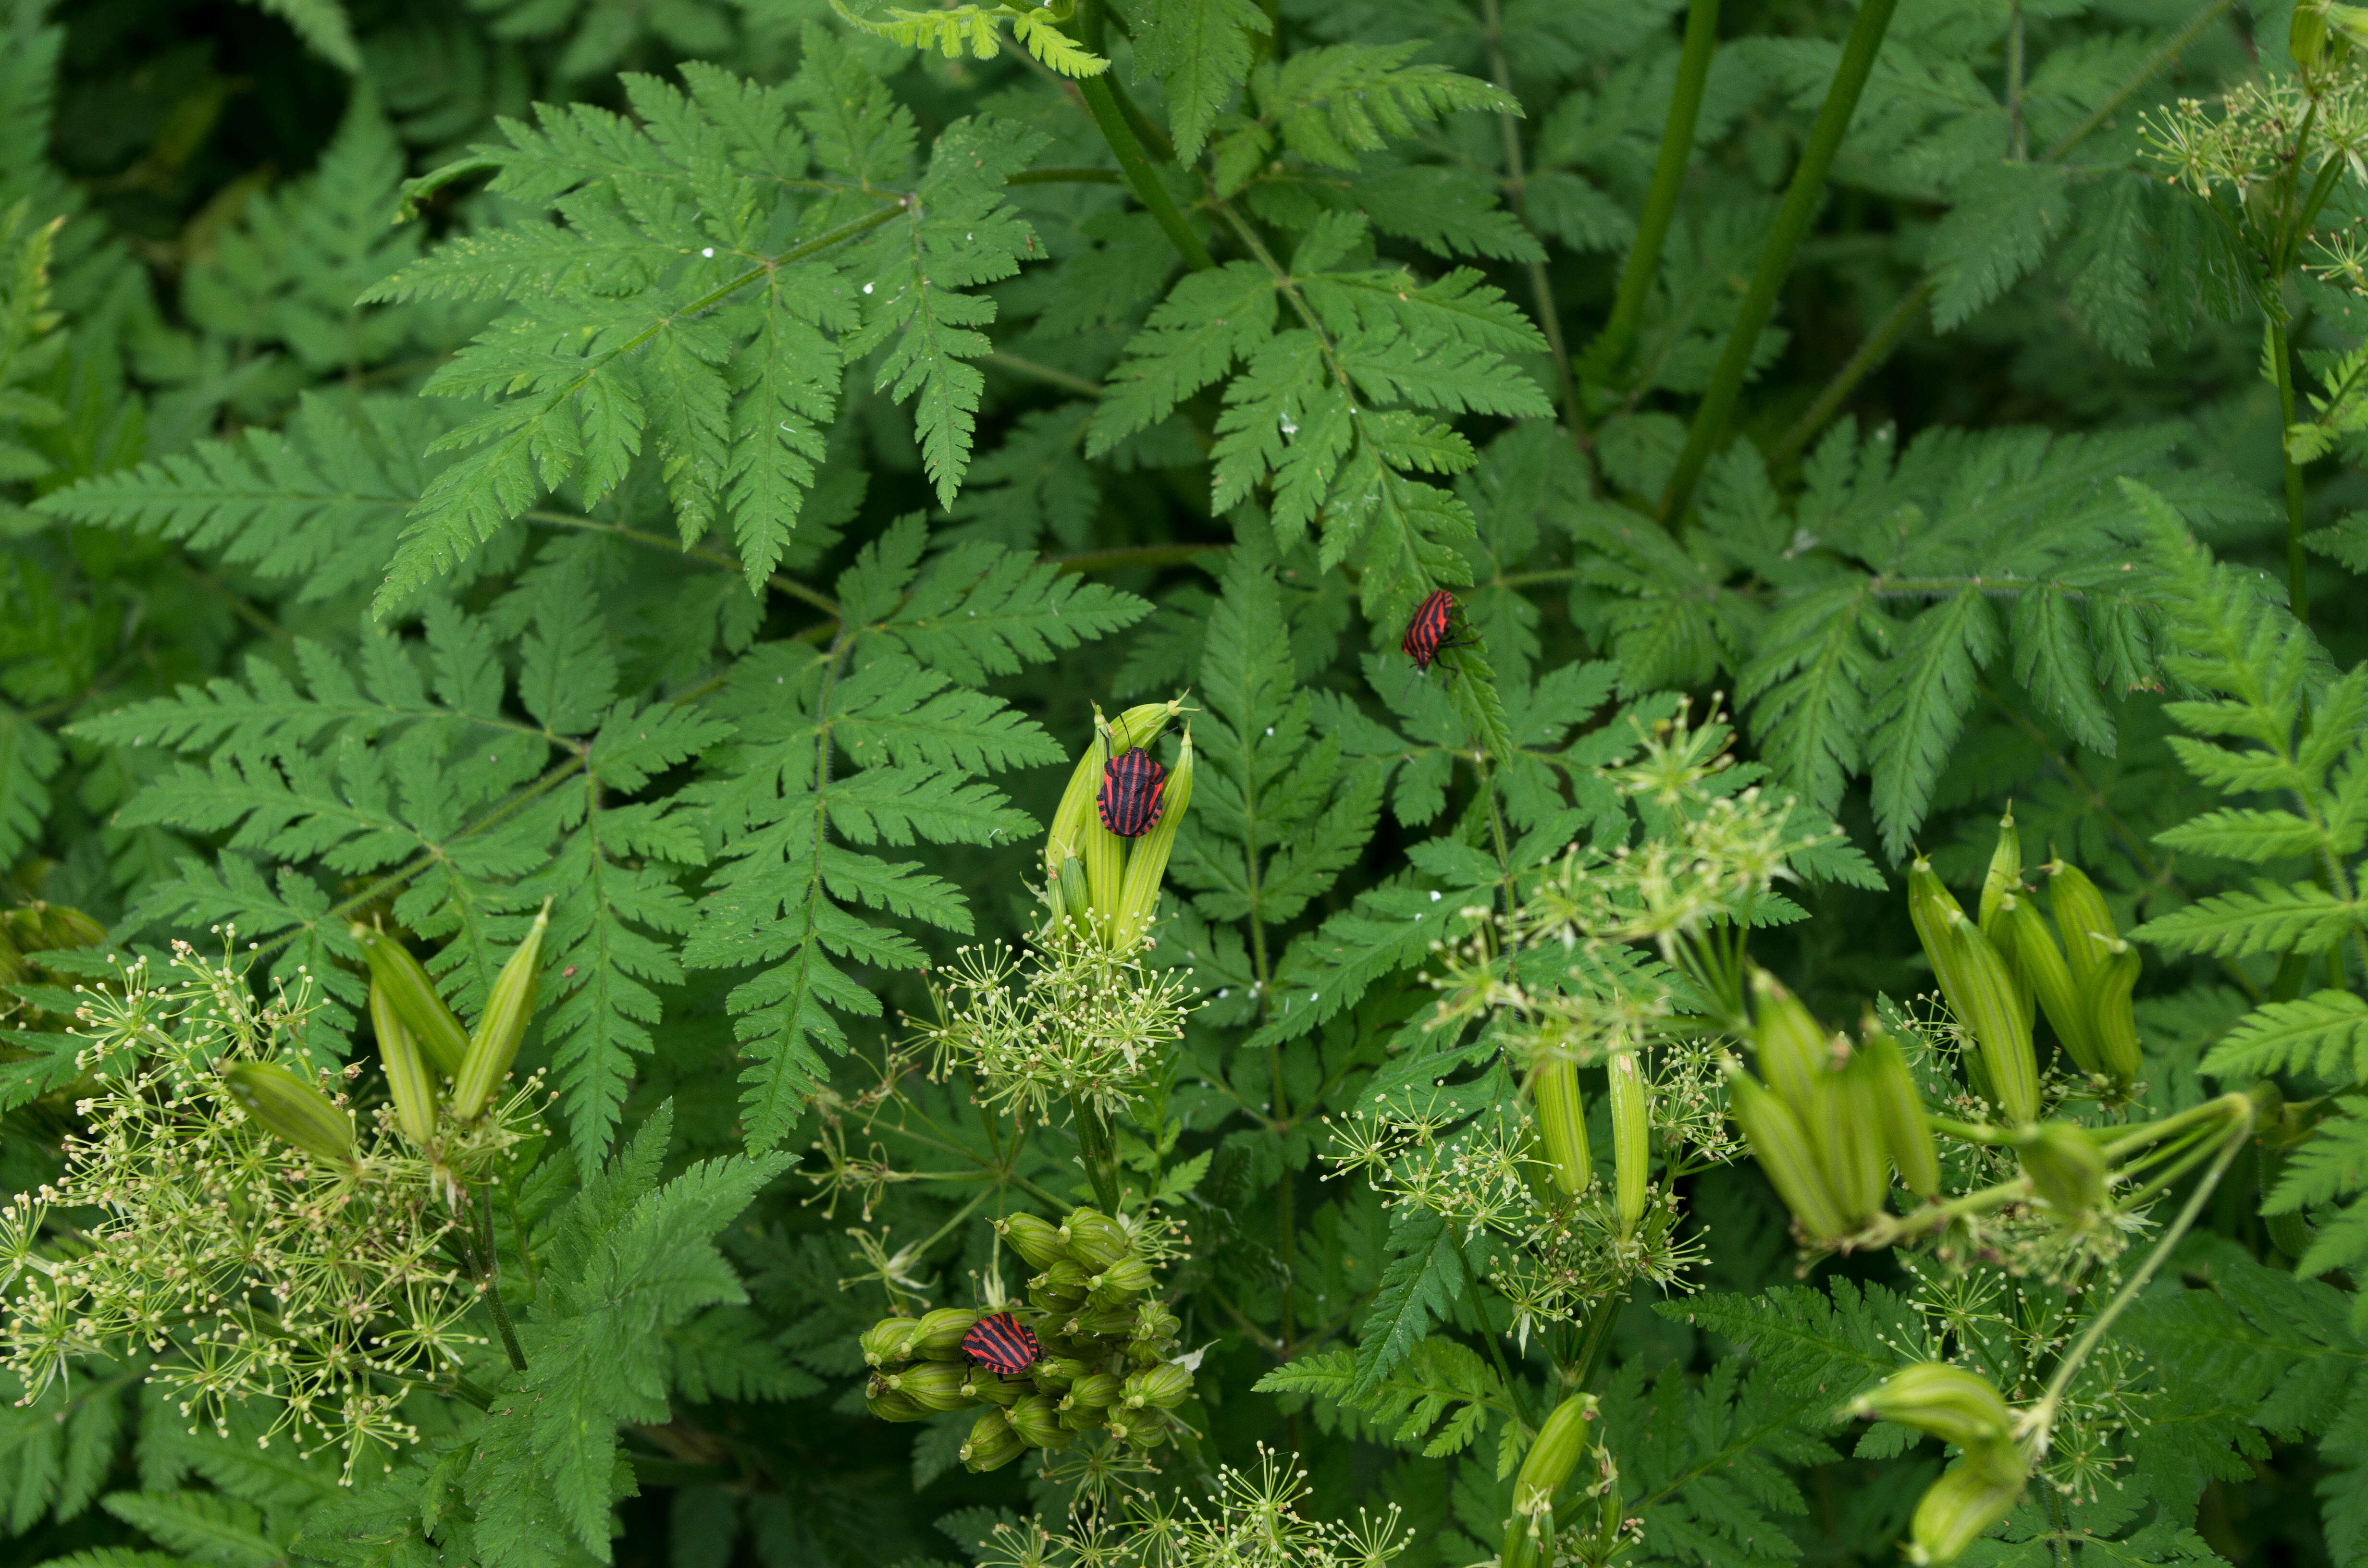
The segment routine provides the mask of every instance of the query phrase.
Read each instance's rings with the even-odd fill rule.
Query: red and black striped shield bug
[[[1107,761],[1097,803],[1101,823],[1112,833],[1125,838],[1140,837],[1157,823],[1167,779],[1166,769],[1145,751],[1137,749],[1125,752]]]
[[[1451,631],[1462,630],[1457,625],[1459,607],[1454,596],[1443,588],[1431,592],[1417,608],[1402,640],[1402,650],[1414,660],[1419,670],[1426,672],[1440,653],[1449,649],[1474,645],[1476,640],[1467,635],[1450,638]]]
[[[962,1349],[966,1358],[1002,1377],[1017,1377],[1042,1356],[1036,1334],[1008,1312],[997,1312],[982,1318],[962,1339]]]

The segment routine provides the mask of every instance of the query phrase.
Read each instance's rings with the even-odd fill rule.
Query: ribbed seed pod
[[[997,1233],[1008,1245],[1033,1268],[1042,1270],[1067,1257],[1066,1248],[1057,1227],[1039,1216],[1021,1213],[1004,1217],[994,1222]]]
[[[962,1364],[946,1361],[923,1361],[881,1374],[885,1388],[901,1393],[928,1411],[942,1412],[967,1408],[973,1403],[963,1393],[969,1369]]]
[[[1112,933],[1112,951],[1123,954],[1132,952],[1146,932],[1155,915],[1165,870],[1193,790],[1195,756],[1189,727],[1182,738],[1176,765],[1167,777],[1158,820],[1128,851]]]
[[[1649,1192],[1649,1117],[1648,1092],[1638,1071],[1634,1051],[1614,1052],[1608,1063],[1609,1097],[1615,1164],[1615,1196],[1619,1233],[1623,1240],[1633,1234],[1646,1208]]]
[[[1591,1153],[1588,1146],[1584,1103],[1577,1083],[1576,1064],[1565,1058],[1543,1061],[1532,1075],[1531,1091],[1542,1153],[1555,1187],[1566,1198],[1583,1191],[1592,1179]]]
[[[1030,1282],[1025,1293],[1030,1305],[1051,1317],[1064,1318],[1082,1309],[1087,1299],[1083,1290],[1059,1290],[1045,1285]]]
[[[866,1404],[871,1414],[881,1419],[893,1422],[909,1422],[921,1420],[934,1413],[905,1394],[890,1388],[882,1376],[873,1375],[867,1385]]]
[[[985,1367],[973,1366],[964,1382],[962,1390],[970,1400],[1007,1407],[1014,1405],[1022,1398],[1035,1392],[1031,1383],[1023,1378],[1007,1379]]]
[[[1089,886],[1081,858],[1072,853],[1064,858],[1059,874],[1052,885],[1053,892],[1061,901],[1055,911],[1056,917],[1072,920],[1083,926],[1089,921],[1092,908]]]
[[[1885,1178],[1886,1140],[1869,1067],[1855,1052],[1844,1064],[1827,1073],[1820,1084],[1816,1118],[1808,1126],[1828,1189],[1853,1231],[1880,1213],[1888,1184]]]
[[[1813,1015],[1769,972],[1759,969],[1751,974],[1755,997],[1755,1039],[1758,1068],[1767,1085],[1796,1117],[1805,1119],[1812,1114],[1817,1082],[1830,1061],[1831,1040]]]
[[[966,1469],[977,1473],[992,1471],[1019,1457],[1028,1447],[1011,1426],[1002,1409],[990,1408],[983,1412],[957,1453]]]
[[[1149,1263],[1139,1257],[1131,1256],[1121,1258],[1087,1279],[1087,1285],[1097,1300],[1114,1301],[1137,1295],[1150,1287],[1154,1277]]]
[[[1122,1224],[1096,1210],[1082,1207],[1069,1213],[1060,1230],[1069,1254],[1091,1271],[1108,1267],[1127,1255],[1132,1246],[1132,1236]]]
[[[384,987],[373,982],[369,994],[368,1006],[399,1128],[416,1147],[424,1147],[436,1134],[438,1082],[414,1036],[395,1013]]]
[[[1952,1009],[1974,1035],[2001,1111],[2017,1122],[2027,1122],[2037,1117],[2039,1103],[2036,1060],[2029,1026],[2004,960],[1974,923],[1958,911],[1947,922],[1949,958],[1941,971],[1943,989]]]
[[[2102,1068],[2123,1084],[2135,1077],[2142,1064],[2131,994],[2142,968],[2139,957],[2132,944],[2116,937],[2105,944],[2106,955],[2089,981],[2087,1018]]]
[[[1066,1448],[1075,1438],[1076,1434],[1062,1426],[1053,1401],[1040,1394],[1016,1403],[1006,1413],[1006,1418],[1012,1430],[1028,1447],[1055,1450]]]
[[[515,1060],[539,996],[541,949],[552,901],[546,899],[525,937],[495,979],[455,1081],[451,1103],[455,1117],[466,1123],[481,1116]]]
[[[1998,838],[1978,896],[1977,926],[2007,962],[2028,1030],[2033,1019],[2034,996],[2017,957],[2013,933],[2008,927],[2003,900],[2022,891],[2021,876],[2021,858],[2020,839],[2009,810],[2000,819]]]
[[[449,1077],[458,1074],[469,1050],[468,1032],[441,997],[422,964],[398,941],[386,932],[358,923],[349,927],[349,935],[360,946],[375,988],[382,988],[397,1017],[405,1024],[437,1070]]]
[[[2058,858],[2050,862],[2050,903],[2073,979],[2084,988],[2109,955],[2106,944],[2118,936],[2100,892],[2082,871]]]
[[[919,1332],[920,1321],[913,1318],[893,1317],[876,1323],[860,1335],[860,1346],[867,1365],[875,1368],[898,1365],[913,1358],[914,1343]]]
[[[2016,1149],[2023,1172],[2031,1178],[2034,1193],[2055,1210],[2067,1216],[2087,1213],[2102,1206],[2106,1196],[2107,1160],[2087,1131],[2070,1123],[2050,1122],[2030,1128],[2016,1140]]]
[[[1947,1362],[1927,1361],[1907,1367],[1848,1405],[1844,1414],[1867,1419],[1894,1421],[1963,1448],[2009,1436],[2013,1416],[2001,1394],[1985,1377]]]
[[[76,908],[39,901],[31,908],[40,915],[40,948],[52,949],[84,949],[103,946],[107,938],[106,928],[90,915]]]
[[[983,1315],[974,1311],[954,1308],[939,1308],[918,1318],[912,1346],[913,1354],[933,1360],[953,1362],[962,1359],[962,1342]]]
[[[2011,931],[2018,966],[2063,1049],[2083,1071],[2093,1074],[2102,1071],[2082,998],[2052,931],[2032,895],[2024,894],[2005,900],[2005,915]]]
[[[1172,1363],[1164,1363],[1130,1374],[1124,1381],[1121,1403],[1127,1408],[1135,1409],[1147,1405],[1171,1409],[1190,1395],[1194,1377],[1182,1367]]]
[[[1094,1430],[1102,1427],[1109,1420],[1110,1411],[1108,1406],[1080,1406],[1065,1397],[1056,1403],[1057,1420],[1064,1428],[1074,1433]]]
[[[1929,860],[1920,857],[1909,865],[1907,906],[1919,943],[1939,973],[1941,937],[1948,930],[1951,915],[1963,915],[1962,908],[1938,878]]]
[[[1110,735],[1122,737],[1122,749],[1147,745],[1160,734],[1169,720],[1183,710],[1180,699],[1130,707],[1106,727],[1097,707],[1095,736],[1076,766],[1052,819],[1045,845],[1044,873],[1049,883],[1061,878],[1065,858],[1083,856],[1087,826],[1100,829],[1095,804],[1106,765],[1111,755]]]
[[[1955,1561],[1964,1550],[2011,1512],[2022,1494],[2027,1478],[2019,1454],[2011,1441],[1995,1440],[1970,1447],[1923,1495],[1911,1522],[1911,1540],[1906,1557],[1910,1563],[1938,1568]]]
[[[1041,1358],[1030,1369],[1041,1391],[1047,1392],[1063,1392],[1078,1378],[1086,1376],[1093,1369],[1079,1358],[1059,1356],[1047,1356]]]
[[[1935,1143],[1905,1053],[1896,1038],[1884,1028],[1869,1028],[1858,1055],[1865,1066],[1884,1143],[1902,1185],[1920,1199],[1932,1199],[1940,1191],[1940,1174]]]
[[[1111,1425],[1113,1436],[1122,1436],[1123,1439],[1139,1451],[1148,1450],[1165,1442],[1169,1435],[1167,1423],[1145,1413],[1129,1417],[1123,1422],[1114,1416]]]
[[[1820,1239],[1840,1236],[1850,1229],[1825,1185],[1805,1131],[1788,1106],[1749,1074],[1738,1072],[1728,1075],[1729,1110],[1779,1194],[1809,1235]]]
[[[1122,1380],[1108,1372],[1095,1372],[1073,1381],[1066,1397],[1075,1407],[1098,1407],[1114,1404],[1123,1396]]]
[[[241,1062],[223,1071],[222,1081],[227,1094],[260,1126],[280,1140],[336,1167],[351,1168],[357,1165],[351,1116],[333,1104],[320,1090],[284,1066],[272,1062]]]
[[[1586,1449],[1588,1422],[1598,1405],[1593,1395],[1575,1392],[1556,1406],[1541,1426],[1516,1476],[1512,1503],[1517,1516],[1531,1519],[1550,1510],[1554,1496],[1569,1478]]]
[[[1081,1298],[1090,1287],[1088,1282],[1091,1278],[1086,1266],[1064,1255],[1030,1280],[1031,1288],[1040,1287],[1057,1294],[1073,1294]]]

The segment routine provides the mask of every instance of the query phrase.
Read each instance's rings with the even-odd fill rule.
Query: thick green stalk
[[[1578,390],[1551,282],[1543,260],[1532,260],[1527,264],[1539,324],[1546,336],[1557,380],[1558,394],[1570,434],[1584,447],[1588,441],[1582,419]],[[1526,173],[1516,113],[1508,109],[1498,115],[1506,164],[1506,204],[1527,225]],[[1513,96],[1509,66],[1502,46],[1502,22],[1499,0],[1483,0],[1483,17],[1493,83],[1510,99]]]
[[[1821,203],[1826,177],[1843,138],[1896,8],[1896,0],[1863,0],[1843,47],[1838,68],[1748,290],[1739,313],[1694,420],[1658,512],[1673,531],[1680,531],[1691,495],[1733,410],[1759,336],[1772,313],[1778,291]]]
[[[1113,97],[1105,76],[1081,78],[1077,85],[1083,99],[1116,156],[1129,187],[1192,270],[1212,269],[1216,263],[1190,227],[1148,161],[1133,130]]]
[[[1901,299],[1770,452],[1770,466],[1781,465],[1798,453],[1833,415],[1860,381],[1892,353],[1936,290],[1935,280],[1928,275]],[[2169,68],[2211,27],[2224,18],[2234,7],[2235,0],[2207,0],[2200,10],[2148,58],[2114,93],[2034,160],[2042,165],[2061,163],[2154,77]]]
[[[2272,363],[2280,412],[2279,436],[2287,525],[2286,537],[2289,576],[2289,608],[2296,620],[2307,624],[2308,608],[2305,548],[2303,542],[2305,506],[2302,466],[2294,460],[2287,445],[2287,432],[2295,422],[2295,398],[2285,323],[2274,317],[2269,322],[2269,351]]]
[[[1611,315],[1586,357],[1590,370],[1607,374],[1625,355],[1639,326],[1691,156],[1708,74],[1715,47],[1720,0],[1691,0],[1676,82],[1654,172],[1634,239],[1621,277]]]
[[[1117,1213],[1121,1197],[1114,1137],[1099,1109],[1082,1096],[1072,1096],[1072,1111],[1079,1143],[1080,1155],[1098,1204],[1106,1214]]]

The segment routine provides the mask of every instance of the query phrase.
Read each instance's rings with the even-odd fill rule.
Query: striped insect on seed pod
[[[1035,1333],[1008,1312],[997,1312],[981,1318],[962,1341],[962,1354],[970,1360],[1003,1377],[1016,1377],[1028,1369],[1043,1353]]]
[[[1159,818],[1167,778],[1166,769],[1145,751],[1135,748],[1112,758],[1105,765],[1102,783],[1097,800],[1101,823],[1111,833],[1124,838],[1137,838],[1149,832]]]
[[[1469,638],[1451,638],[1459,606],[1452,593],[1440,588],[1430,593],[1417,607],[1402,639],[1402,651],[1414,660],[1418,669],[1426,672],[1440,653],[1450,648],[1472,645]]]

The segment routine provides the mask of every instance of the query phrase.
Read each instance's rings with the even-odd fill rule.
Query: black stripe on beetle
[[[1002,1377],[1015,1377],[1025,1371],[1042,1355],[1040,1343],[1032,1331],[1008,1312],[999,1312],[982,1318],[965,1336],[961,1346],[964,1356],[970,1360]]]
[[[1097,803],[1100,819],[1107,830],[1121,837],[1133,838],[1147,833],[1158,820],[1167,777],[1166,769],[1146,752],[1139,749],[1126,752],[1107,761]]]
[[[1441,652],[1453,648],[1474,645],[1475,640],[1467,636],[1451,638],[1451,632],[1455,631],[1459,606],[1452,592],[1441,589],[1431,592],[1416,609],[1401,642],[1402,649],[1425,673]]]

